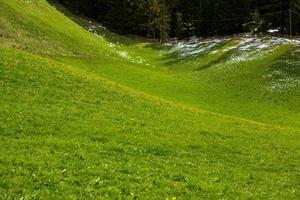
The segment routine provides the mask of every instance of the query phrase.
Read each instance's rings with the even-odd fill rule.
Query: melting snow
[[[109,43],[109,47],[113,48],[117,46],[116,45],[112,43]]]
[[[121,51],[117,53],[119,54],[119,55],[124,58],[131,58],[128,54],[128,53],[124,51]]]
[[[263,38],[257,37],[243,37],[235,39],[240,39],[240,45],[236,46],[229,47],[221,51],[228,51],[233,49],[238,48],[241,55],[234,55],[237,56],[242,56],[242,59],[233,57],[232,58],[233,61],[239,61],[243,60],[248,57],[254,55],[253,52],[257,53],[261,50],[266,50],[274,48],[279,45],[284,44],[291,44],[300,47],[300,40],[295,40],[283,38],[273,37],[267,37]],[[170,51],[170,53],[175,53],[182,57],[189,56],[193,56],[198,55],[205,52],[212,51],[209,53],[214,54],[221,50],[213,50],[213,48],[220,44],[229,40],[230,38],[219,39],[215,39],[201,40],[198,38],[193,38],[188,41],[179,41],[181,42],[176,41],[173,43],[168,43],[164,45],[174,47]]]
[[[202,41],[198,38],[193,38],[188,41],[185,41],[175,42],[175,46],[174,44],[165,44],[168,46],[173,46],[173,47],[170,52],[171,53],[176,53],[180,56],[182,57],[189,56],[194,56],[205,52],[210,50],[214,47],[221,43],[229,39],[218,39],[206,40]]]
[[[241,44],[238,48],[239,50],[237,54],[236,55],[232,55],[228,62],[231,63],[235,63],[239,62],[252,60],[260,56],[264,55],[279,45],[286,44],[291,44],[295,46],[299,46],[300,48],[300,41],[298,40],[292,40],[284,38],[272,37],[261,38],[257,37],[252,37],[250,38],[244,38],[241,40]]]
[[[269,33],[278,33],[279,31],[279,29],[270,29],[266,31]]]
[[[272,81],[268,87],[266,88],[272,92],[280,92],[289,89],[294,88],[300,86],[300,80],[298,78],[294,77],[283,77],[285,78],[281,78],[275,81]]]
[[[272,92],[281,92],[292,88],[299,87],[300,85],[300,77],[295,74],[296,73],[291,72],[299,67],[299,62],[295,61],[287,60],[285,60],[283,64],[285,67],[272,72],[265,77],[269,82],[266,88]],[[284,71],[287,69],[288,69],[288,71]]]
[[[99,28],[106,29],[106,27],[99,25],[98,26]]]
[[[183,57],[188,56],[196,56],[202,53],[216,54],[220,51],[226,52],[233,49],[237,49],[227,60],[228,63],[237,63],[254,60],[259,58],[272,51],[280,45],[287,44],[293,45],[298,48],[294,52],[294,54],[300,52],[300,40],[283,38],[275,37],[257,37],[245,36],[247,37],[232,38],[240,40],[239,45],[232,46],[225,48],[214,48],[218,45],[227,41],[231,38],[217,39],[201,40],[197,38],[187,41],[177,41],[172,44],[170,43],[165,45],[172,47],[169,53],[175,53],[179,56]],[[265,77],[268,80],[267,89],[272,92],[281,92],[296,87],[300,87],[300,77],[295,76],[284,71],[274,71]],[[300,61],[296,61],[286,60],[286,65],[291,66],[299,66]]]

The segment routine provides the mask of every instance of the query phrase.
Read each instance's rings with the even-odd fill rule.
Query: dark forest
[[[164,39],[169,37],[186,38],[194,35],[208,37],[206,36],[225,35],[247,32],[256,33],[260,32],[262,33],[272,29],[278,31],[279,34],[290,34],[291,30],[293,34],[299,34],[300,30],[300,0],[200,0],[192,0],[188,1],[182,0],[111,0],[56,0],[69,8],[77,14],[92,18],[96,20],[112,30],[120,34],[131,34],[149,37],[150,38],[159,38]]]

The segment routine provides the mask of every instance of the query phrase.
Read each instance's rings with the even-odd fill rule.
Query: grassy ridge
[[[117,198],[122,197],[147,199],[167,197],[197,198],[240,197],[266,197],[270,198],[283,197],[293,198],[300,194],[297,168],[299,152],[298,146],[299,132],[292,130],[282,130],[254,123],[240,121],[191,110],[139,93],[73,67],[6,48],[1,48],[1,94],[4,98],[1,102],[1,147],[1,193],[3,198],[14,198],[23,196],[27,198],[41,197],[52,198],[59,196],[72,198],[77,197],[87,198],[98,197]],[[288,190],[279,190],[286,186]],[[246,145],[244,141],[252,141]]]
[[[270,90],[283,79],[287,79],[292,75],[296,74],[296,79],[299,80],[299,69],[298,64],[292,64],[295,70],[283,72],[286,77],[268,78],[280,68],[285,68],[287,62],[293,59],[297,61],[300,55],[292,45],[279,45],[263,54],[260,50],[251,61],[235,63],[225,63],[226,59],[238,50],[231,48],[239,45],[239,38],[224,43],[218,48],[213,49],[195,58],[186,57],[184,60],[170,52],[167,48],[145,42],[139,42],[113,34],[94,23],[90,24],[87,20],[81,19],[71,15],[74,20],[83,26],[98,33],[98,35],[91,34],[67,18],[43,1],[24,1],[18,2],[10,1],[3,3],[1,12],[3,20],[2,27],[6,27],[3,31],[8,37],[3,37],[6,45],[15,46],[37,54],[42,54],[65,63],[70,64],[141,91],[173,101],[220,113],[249,119],[267,123],[299,127],[299,91],[299,84],[295,87],[278,90]],[[15,29],[12,33],[22,34],[17,37],[9,31]],[[293,53],[295,58],[290,58]],[[10,37],[16,37],[11,41]],[[272,66],[276,65],[277,69]]]
[[[225,64],[206,70],[195,72],[175,73],[167,72],[163,73],[159,71],[135,66],[136,64],[129,65],[125,64],[116,64],[106,63],[98,59],[59,58],[58,60],[77,66],[110,79],[141,91],[173,101],[190,105],[199,108],[225,114],[278,125],[299,127],[299,91],[297,87],[281,91],[269,91],[269,87],[271,81],[276,81],[266,77],[275,70],[274,65],[278,65],[281,57],[289,55],[293,48],[287,45],[279,47],[270,53],[256,60],[247,63]],[[283,64],[279,66],[286,66]]]
[[[213,56],[204,55],[195,59],[182,60],[166,67],[166,62],[177,57],[169,54],[168,48],[145,42],[138,42],[113,35],[99,27],[97,31],[106,35],[99,36],[89,33],[57,11],[43,0],[20,1],[14,0],[8,1],[0,0],[0,138],[0,198],[7,199],[23,198],[28,199],[78,199],[162,199],[166,198],[189,199],[250,199],[296,199],[300,195],[299,146],[300,137],[299,124],[299,94],[298,87],[287,90],[283,93],[269,92],[265,88],[267,79],[262,76],[285,65],[285,60],[298,60],[298,55],[290,45],[281,45],[265,54],[258,59],[237,64],[223,62],[229,54],[222,51]],[[213,67],[203,70],[193,71],[204,66],[213,62]],[[237,44],[233,41],[220,48],[226,49]],[[87,21],[78,18],[84,26],[91,26]],[[287,71],[287,72],[297,75],[298,71]]]
[[[299,83],[299,62],[297,62],[300,58],[299,47],[289,44],[278,44],[266,50],[253,50],[252,56],[247,60],[234,63],[226,62],[229,57],[240,56],[238,47],[242,44],[241,38],[235,38],[222,42],[213,48],[195,56],[178,56],[176,51],[171,53],[168,48],[144,42],[139,42],[113,34],[95,23],[91,23],[86,20],[70,15],[74,20],[87,29],[92,30],[109,42],[110,49],[118,54],[126,52],[126,55],[123,62],[114,63],[98,57],[92,58],[78,58],[54,57],[60,61],[77,66],[138,90],[173,101],[220,113],[249,119],[266,123],[299,127],[300,105],[298,100],[300,96]],[[297,79],[296,87],[290,87],[286,80]],[[279,71],[283,74],[273,76]],[[261,42],[268,42],[267,38]]]

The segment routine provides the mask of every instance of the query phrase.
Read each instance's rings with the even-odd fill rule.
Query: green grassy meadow
[[[218,41],[216,45],[204,44],[205,48],[194,45],[161,45],[153,42],[116,35],[94,22],[72,15],[59,5],[53,6],[44,0],[0,0],[0,191],[0,199],[215,199],[300,199],[300,46],[285,41],[274,45],[253,47],[238,36]],[[256,40],[267,45],[274,39],[267,37]]]

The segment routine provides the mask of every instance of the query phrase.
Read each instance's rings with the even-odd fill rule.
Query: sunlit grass
[[[299,86],[296,82],[299,77],[299,51],[292,45],[279,45],[263,53],[257,52],[252,59],[234,63],[227,61],[236,54],[241,40],[237,38],[231,39],[202,54],[183,58],[171,52],[172,47],[116,35],[101,27],[95,28],[96,35],[85,30],[98,24],[69,14],[75,22],[58,12],[44,0],[0,0],[0,190],[0,199],[182,199],[297,199],[300,194],[299,171],[300,115]]]

